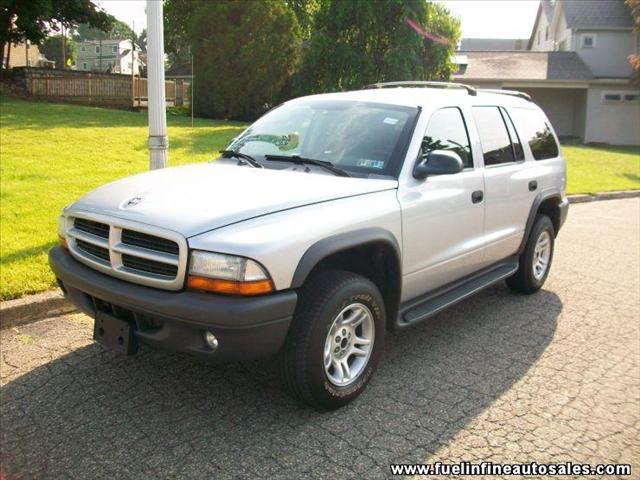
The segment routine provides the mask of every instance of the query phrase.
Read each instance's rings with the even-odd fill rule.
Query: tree
[[[303,63],[294,83],[296,94],[321,92],[359,88],[367,84],[382,81],[411,80],[448,80],[454,70],[451,59],[460,35],[459,21],[452,17],[443,5],[419,0],[328,0],[322,2],[315,19],[309,45],[304,54]],[[427,38],[408,25],[409,20],[415,25],[437,41]]]
[[[109,15],[111,25],[109,29],[103,30],[93,27],[89,24],[79,24],[73,39],[79,42],[93,40],[120,39],[128,39],[137,38],[135,34],[129,25]]]
[[[40,44],[48,35],[52,31],[58,31],[63,26],[67,28],[73,28],[79,23],[87,23],[96,29],[108,29],[110,25],[110,19],[106,13],[98,9],[91,0],[0,0],[0,46],[4,52],[4,46],[8,43],[21,43],[27,40],[34,44]]]
[[[277,102],[279,94],[293,74],[298,63],[301,39],[299,26],[296,17],[283,0],[229,0],[221,2],[178,0],[168,0],[165,5],[166,19],[165,25],[171,25],[166,33],[167,45],[173,52],[177,51],[187,58],[189,47],[194,57],[195,89],[194,109],[199,115],[246,120],[254,118],[273,106]]]
[[[630,8],[634,21],[634,32],[640,32],[640,0],[625,0],[626,5]],[[634,71],[633,78],[635,84],[640,84],[640,54],[631,54],[628,58],[631,65]]]
[[[322,3],[327,0],[287,0],[287,5],[294,13],[299,23],[303,39],[306,40],[310,37],[313,29],[313,25],[316,13],[319,11]]]
[[[65,59],[62,55],[63,50],[62,47],[62,35],[54,35],[46,38],[39,50],[44,54],[47,59],[55,61],[57,68],[64,69],[67,64],[67,60],[71,60],[72,64],[76,62],[78,49],[77,44],[72,38],[65,38]]]

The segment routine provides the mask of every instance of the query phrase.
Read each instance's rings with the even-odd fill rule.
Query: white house
[[[620,145],[640,145],[640,88],[631,81],[632,70],[627,57],[640,52],[640,34],[633,31],[633,20],[629,9],[622,0],[541,0],[533,29],[528,42],[527,50],[475,50],[457,52],[458,72],[453,76],[457,81],[485,88],[515,89],[527,92],[547,113],[560,137],[573,138],[585,143],[606,143]]]
[[[113,39],[97,40],[79,42],[78,47],[78,55],[76,65],[76,70],[131,74],[133,70],[136,75],[140,72],[141,62],[139,56],[140,52],[132,48],[132,41],[128,39],[123,40]]]

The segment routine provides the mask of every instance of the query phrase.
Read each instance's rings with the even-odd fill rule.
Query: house
[[[633,31],[633,20],[629,9],[622,0],[541,0],[533,28],[525,51],[508,50],[458,51],[455,59],[460,67],[454,77],[457,81],[483,88],[511,89],[523,91],[531,95],[534,101],[544,109],[560,137],[574,139],[586,143],[606,143],[620,145],[640,145],[640,88],[632,82],[632,70],[628,60],[629,55],[638,53],[640,49],[640,34]]]
[[[130,74],[134,73],[139,76],[141,64],[138,50],[133,49],[131,40],[127,39],[107,39],[105,40],[93,40],[80,42],[78,46],[78,53],[76,65],[76,70],[106,72],[113,73]]]
[[[1,64],[2,68],[25,67],[42,67],[55,68],[55,62],[49,60],[39,51],[38,46],[27,41],[23,43],[13,44],[8,44],[4,45],[2,53]]]

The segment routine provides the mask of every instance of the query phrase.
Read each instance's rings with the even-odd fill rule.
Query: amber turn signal
[[[62,237],[64,236],[59,235],[59,240],[60,244],[65,250],[69,250],[68,244],[66,238]]]
[[[238,295],[249,296],[265,294],[273,291],[274,287],[272,281],[268,279],[255,281],[240,282],[228,280],[216,279],[201,276],[189,275],[187,281],[187,287],[191,289],[201,290],[209,292],[231,295]]]

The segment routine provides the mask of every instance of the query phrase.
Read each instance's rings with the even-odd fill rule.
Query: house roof
[[[595,78],[591,71],[575,52],[570,52],[505,51],[501,52],[458,52],[467,57],[468,65],[462,65],[459,71],[453,76],[457,80],[463,81],[480,80],[540,80],[561,81],[565,80],[584,81]]]
[[[569,28],[629,28],[633,27],[633,20],[630,9],[625,5],[624,0],[592,0],[588,1],[580,0],[565,0],[559,3],[564,10],[566,20]]]
[[[496,51],[519,50],[525,50],[528,42],[528,38],[519,39],[519,38],[508,39],[492,38],[462,38],[461,43],[460,50],[469,51]]]

